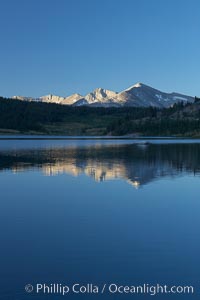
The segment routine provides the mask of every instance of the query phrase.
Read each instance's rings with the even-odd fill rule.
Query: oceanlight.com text
[[[65,296],[69,294],[106,294],[104,293],[111,294],[128,294],[147,295],[154,296],[160,294],[169,294],[167,295],[174,294],[194,294],[194,287],[190,285],[181,286],[181,285],[176,286],[176,285],[171,286],[167,285],[162,285],[158,284],[152,285],[148,283],[143,284],[139,285],[122,285],[114,283],[104,283],[100,285],[98,284],[89,283],[85,284],[75,283],[71,285],[58,283],[53,283],[49,284],[43,283],[38,283],[34,285],[30,284],[25,285],[25,290],[27,293],[44,294],[49,294],[60,295]]]

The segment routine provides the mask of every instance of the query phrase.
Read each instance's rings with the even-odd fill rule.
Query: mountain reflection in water
[[[89,146],[69,146],[40,148],[24,149],[0,150],[0,171],[10,170],[13,172],[21,172],[29,170],[41,170],[44,175],[56,175],[66,173],[75,176],[82,174],[92,177],[95,181],[100,181],[116,179],[123,179],[130,182],[135,188],[166,176],[173,177],[190,173],[194,175],[198,174],[200,170],[200,144],[139,144],[127,144],[105,145],[101,144]]]

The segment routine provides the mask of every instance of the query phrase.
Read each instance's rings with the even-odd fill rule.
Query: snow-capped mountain
[[[123,91],[119,93],[117,97],[118,99],[118,103],[122,103],[126,106],[141,106],[146,107],[150,106],[157,107],[169,107],[173,105],[175,103],[183,101],[184,102],[193,102],[195,98],[177,93],[165,93],[146,85],[141,83],[138,83],[134,85]]]
[[[19,100],[27,101],[31,102],[29,101],[41,102],[52,103],[61,104],[64,100],[66,98],[58,96],[49,94],[50,95],[46,95],[38,98],[29,97],[19,96],[14,96],[11,98]]]
[[[100,88],[95,89],[94,91],[90,93],[85,96],[78,94],[74,94],[67,97],[63,97],[52,95],[43,96],[38,98],[15,96],[12,98],[27,101],[37,101],[50,103],[54,103],[66,105],[80,106],[84,105],[102,107],[120,107],[125,106],[144,107],[148,107],[150,106],[163,108],[172,106],[178,102],[194,102],[194,97],[189,96],[177,93],[167,93],[163,92],[141,83],[138,83],[118,93],[116,92]]]
[[[100,88],[97,88],[92,92],[86,95],[85,98],[87,100],[88,104],[101,103],[109,103],[113,101],[117,96],[117,93],[112,91]]]
[[[77,93],[73,94],[72,95],[67,97],[62,100],[62,104],[71,105],[78,102],[80,100],[84,98],[84,97]]]
[[[64,97],[57,96],[53,95],[49,94],[51,95],[48,95],[40,97],[40,99],[42,102],[53,103],[61,104],[64,100]]]

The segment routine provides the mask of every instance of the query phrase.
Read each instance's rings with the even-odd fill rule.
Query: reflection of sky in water
[[[28,296],[23,291],[24,284],[28,283],[45,282],[49,283],[54,282],[70,283],[77,282],[90,282],[98,284],[102,282],[117,282],[123,284],[159,283],[174,284],[193,284],[198,290],[199,282],[199,254],[200,246],[198,237],[200,224],[199,215],[199,178],[184,176],[173,180],[167,179],[154,182],[137,191],[123,181],[105,181],[100,184],[92,180],[88,176],[73,177],[69,175],[47,177],[36,171],[14,174],[10,172],[0,173],[1,190],[0,215],[0,226],[5,229],[1,232],[1,271],[0,294],[11,294],[10,298],[3,299],[18,299],[16,293],[20,293],[20,299],[27,300]],[[35,298],[53,300],[58,298],[51,295],[32,297]],[[192,300],[194,296],[177,295],[175,299],[187,299]],[[71,299],[95,299],[95,297],[77,296]],[[127,295],[123,298],[133,299],[133,295]],[[106,294],[101,299],[111,299]],[[122,299],[116,294],[112,299]],[[151,299],[146,295],[140,299]],[[164,295],[155,297],[162,300]]]
[[[0,271],[0,300],[26,300],[30,299],[49,300],[61,299],[61,296],[49,295],[26,295],[23,286],[28,283],[64,283],[71,284],[75,282],[99,284],[106,283],[116,283],[126,285],[132,285],[148,283],[153,284],[184,285],[194,285],[197,292],[199,288],[199,254],[200,250],[199,233],[200,224],[199,177],[193,175],[200,166],[200,145],[147,145],[143,147],[131,145],[84,147],[65,147],[51,144],[50,148],[33,148],[0,152],[0,238],[1,242]],[[134,299],[134,295],[99,295],[70,295],[69,299],[118,299]],[[170,295],[170,299],[194,299],[194,295]],[[144,187],[136,190],[127,181],[133,184],[136,179]],[[169,295],[156,295],[157,300],[169,299]],[[153,299],[150,295],[140,296],[136,299]],[[50,171],[60,176],[44,176]],[[109,180],[109,174],[116,176],[117,180]],[[99,182],[99,175],[104,176],[103,180]],[[15,167],[18,173],[12,173]]]
[[[34,138],[30,136],[29,135],[27,140],[23,136],[21,140],[16,138],[9,138],[9,136],[7,136],[7,140],[5,135],[4,137],[0,136],[0,150],[21,149],[47,148],[56,147],[71,147],[95,145],[101,145],[122,144],[131,144],[136,142],[137,141],[117,139],[113,140],[105,139],[98,139],[90,138],[89,140],[85,139],[78,139],[72,138],[64,139],[64,137],[60,139],[59,139],[55,137],[55,139],[48,139],[48,136],[46,137],[47,139],[37,139],[37,137]],[[39,135],[38,138],[42,138]]]
[[[149,139],[142,138],[138,139],[111,139],[107,138],[101,139],[89,137],[89,139],[79,138],[81,139],[76,139],[73,137],[65,139],[64,137],[59,138],[55,136],[50,139],[52,137],[46,136],[42,136],[47,139],[44,139],[40,136],[21,136],[21,141],[19,136],[4,136],[0,136],[0,150],[21,149],[45,148],[58,147],[82,146],[97,145],[128,144],[141,144],[141,148],[145,143],[161,144],[175,144],[179,143],[184,144],[193,143],[200,144],[200,139],[179,139],[181,140],[175,139],[161,139],[163,140],[147,138]]]

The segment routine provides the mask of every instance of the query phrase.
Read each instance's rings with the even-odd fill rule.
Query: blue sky
[[[77,92],[83,95],[98,87],[119,91],[124,89],[139,81],[164,91],[175,91],[200,96],[200,0],[194,0],[95,0],[0,0],[0,95],[8,97],[14,95],[41,96],[50,93],[65,96]]]

